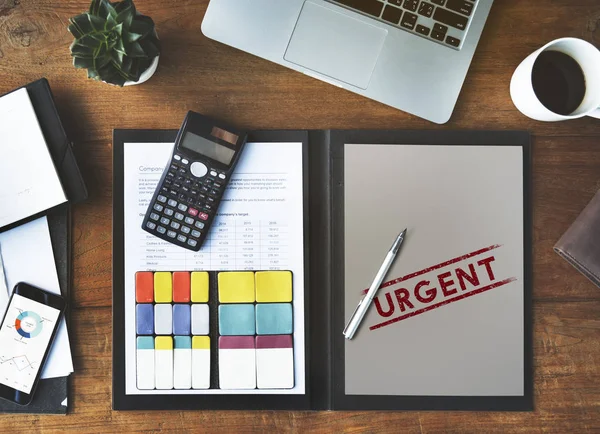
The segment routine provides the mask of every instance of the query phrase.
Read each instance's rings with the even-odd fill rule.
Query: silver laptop
[[[202,32],[210,38],[407,112],[440,124],[449,121],[492,4],[494,0],[211,0],[202,25]]]

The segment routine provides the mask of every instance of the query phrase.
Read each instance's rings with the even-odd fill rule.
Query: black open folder
[[[113,233],[113,409],[118,410],[258,409],[313,410],[435,410],[524,411],[533,410],[531,234],[531,206],[530,145],[528,132],[364,131],[261,131],[249,134],[248,142],[302,143],[304,152],[305,298],[306,367],[305,372],[306,393],[301,395],[249,394],[150,395],[126,393],[125,342],[125,306],[124,183],[124,149],[127,143],[173,143],[176,136],[176,130],[114,130]],[[345,389],[345,340],[342,334],[349,311],[344,306],[345,289],[344,274],[345,241],[344,236],[344,144],[461,146],[465,147],[513,147],[522,157],[515,170],[522,173],[523,214],[522,219],[523,288],[519,295],[522,305],[522,329],[519,342],[523,342],[521,363],[522,373],[521,383],[522,393],[510,395],[451,396],[447,395],[405,395],[400,389],[394,394],[349,394]],[[370,368],[377,369],[376,358]],[[398,359],[398,370],[403,367]],[[364,176],[377,176],[375,172]]]
[[[4,231],[47,214],[50,233],[56,265],[62,296],[69,302],[71,279],[71,260],[70,215],[69,204],[80,202],[87,198],[87,190],[76,162],[71,143],[64,130],[47,80],[41,79],[24,86],[27,90],[52,157],[69,203],[51,209],[46,212],[37,214],[17,223],[3,228]],[[27,413],[66,414],[67,406],[61,404],[68,398],[68,377],[40,380],[31,405],[22,406],[0,399],[0,413]],[[65,316],[68,327],[69,317],[67,309]]]

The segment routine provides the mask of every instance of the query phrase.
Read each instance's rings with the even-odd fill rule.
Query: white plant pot
[[[151,64],[148,69],[141,74],[140,78],[137,82],[131,81],[126,81],[123,86],[129,86],[138,85],[143,83],[150,79],[153,76],[157,69],[159,61],[160,56],[156,56]]]

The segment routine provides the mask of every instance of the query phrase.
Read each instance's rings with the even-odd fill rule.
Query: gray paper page
[[[345,184],[345,319],[349,319],[365,289],[369,286],[397,234],[407,226],[408,233],[399,254],[383,282],[399,279],[380,290],[354,339],[345,343],[345,393],[351,395],[492,396],[522,396],[524,392],[523,156],[521,147],[497,146],[346,145],[344,158]]]

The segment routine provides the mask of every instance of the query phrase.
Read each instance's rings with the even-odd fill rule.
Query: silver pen
[[[383,281],[399,250],[403,242],[407,229],[405,229],[397,237],[385,258],[370,287],[367,293],[359,302],[343,332],[346,339],[351,340],[358,329],[362,320],[371,304],[373,299],[375,296],[378,289]]]

